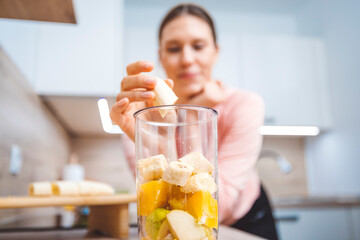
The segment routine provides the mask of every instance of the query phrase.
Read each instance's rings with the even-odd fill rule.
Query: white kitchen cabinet
[[[36,45],[35,88],[38,93],[48,95],[102,96],[113,95],[119,90],[121,61],[120,63],[121,49],[122,15],[123,1],[113,0],[73,0],[77,24],[40,23],[39,26]]]
[[[122,44],[123,14],[124,0],[73,0],[77,24],[72,24],[19,20],[0,19],[0,26],[0,40],[0,44],[34,88],[38,94],[51,95],[94,96],[113,96],[119,91],[121,78],[123,69],[122,64]]]
[[[266,105],[266,125],[303,125],[318,126],[325,129],[331,125],[329,108],[325,49],[322,40],[316,38],[312,38],[281,36],[261,35],[259,36],[243,36],[241,43],[242,47],[240,51],[242,58],[239,65],[242,82],[244,88],[257,92],[263,97]]]
[[[274,211],[275,218],[278,219],[277,226],[278,233],[281,240],[314,239],[339,240],[337,239],[348,240],[359,239],[359,236],[355,237],[352,216],[352,211],[351,207],[338,207],[334,208],[312,208],[290,209],[278,209]]]

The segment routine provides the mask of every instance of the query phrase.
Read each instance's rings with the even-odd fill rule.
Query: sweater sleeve
[[[229,218],[240,218],[244,213],[236,210],[242,204],[246,204],[251,207],[253,203],[245,203],[238,199],[243,199],[242,195],[247,184],[247,182],[252,180],[256,170],[255,166],[262,146],[262,137],[259,133],[259,127],[263,124],[264,114],[264,105],[261,97],[254,93],[245,92],[231,97],[222,110],[221,120],[218,124],[219,136],[218,147],[219,205],[219,212],[220,222]],[[233,216],[237,211],[239,216]]]

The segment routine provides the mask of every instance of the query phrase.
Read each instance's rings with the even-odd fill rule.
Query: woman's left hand
[[[205,86],[201,92],[190,99],[186,104],[196,105],[208,107],[213,107],[217,104],[224,100],[225,96],[225,90],[221,82],[214,80],[213,80],[206,83]]]

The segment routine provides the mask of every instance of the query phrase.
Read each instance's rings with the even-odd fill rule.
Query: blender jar
[[[199,239],[217,239],[218,227],[217,144],[217,112],[213,109],[204,107],[188,105],[172,105],[146,108],[134,113],[135,120],[136,172],[137,206],[139,239],[159,240],[164,239],[176,239],[180,240],[189,239],[195,240]]]

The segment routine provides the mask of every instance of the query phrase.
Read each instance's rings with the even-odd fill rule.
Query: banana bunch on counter
[[[217,186],[212,175],[214,168],[210,162],[199,152],[192,152],[175,161],[167,162],[166,158],[162,154],[138,160],[136,166],[139,181],[137,190],[138,198],[138,214],[145,227],[140,234],[145,239],[156,240],[173,239],[183,240],[188,239],[214,239],[213,230],[218,228],[218,205],[214,194],[217,192]]]
[[[109,195],[114,194],[115,191],[113,187],[105,183],[94,181],[55,181],[53,182],[46,181],[42,182],[34,182],[29,184],[29,196],[39,197],[60,196],[96,196]]]

